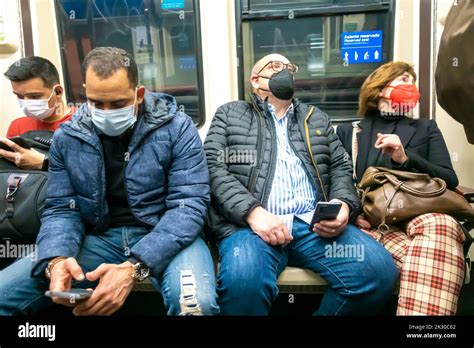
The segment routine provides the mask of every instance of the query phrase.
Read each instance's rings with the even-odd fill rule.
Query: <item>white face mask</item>
[[[55,113],[56,105],[49,109],[49,101],[53,95],[57,86],[54,86],[51,94],[48,99],[27,100],[29,99],[18,99],[19,106],[22,111],[25,115],[36,119],[40,121],[46,119]]]
[[[91,112],[92,120],[93,123],[96,128],[108,136],[118,136],[122,134],[127,130],[134,125],[137,119],[135,115],[135,105],[137,98],[137,89],[135,89],[135,98],[133,104],[119,109],[107,110],[96,109],[92,104],[88,103],[88,106]]]

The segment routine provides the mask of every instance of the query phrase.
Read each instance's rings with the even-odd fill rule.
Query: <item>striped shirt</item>
[[[279,121],[275,113],[275,108],[270,104],[268,104],[269,110],[273,118],[275,126],[277,138],[277,161],[271,189],[266,209],[273,214],[279,216],[285,223],[291,235],[293,222],[295,216],[310,224],[318,197],[317,192],[306,173],[302,162],[296,155],[291,147],[288,136],[288,120],[293,115],[294,111],[293,105],[290,106],[283,117]]]

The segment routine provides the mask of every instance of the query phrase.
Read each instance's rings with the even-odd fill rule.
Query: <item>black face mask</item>
[[[270,92],[277,98],[281,100],[289,100],[293,98],[295,91],[294,78],[292,73],[287,69],[283,69],[282,71],[273,74],[270,78],[262,76],[259,76],[263,78],[269,79],[269,86],[270,90],[267,90],[260,88],[259,89]]]

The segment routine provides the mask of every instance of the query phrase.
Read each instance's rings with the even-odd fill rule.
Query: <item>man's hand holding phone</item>
[[[4,158],[9,161],[13,163],[18,167],[22,169],[31,170],[41,170],[43,166],[45,155],[37,151],[29,146],[25,141],[18,137],[12,139],[0,138],[0,157]]]
[[[73,314],[77,316],[98,315],[110,315],[114,313],[122,307],[126,299],[132,290],[135,284],[135,280],[131,276],[134,268],[132,263],[126,261],[121,264],[102,264],[95,270],[86,274],[86,278],[90,281],[95,281],[99,280],[99,283],[90,297],[74,308]]]
[[[333,199],[328,203],[340,203],[340,209],[337,215],[334,219],[327,219],[317,222],[312,226],[312,230],[319,235],[325,238],[332,238],[336,237],[342,233],[346,227],[348,223],[350,214],[350,209],[347,203],[337,199]]]
[[[54,264],[51,270],[50,288],[49,288],[52,292],[56,291],[61,292],[70,291],[72,284],[72,279],[79,281],[83,281],[85,277],[81,268],[77,262],[74,258],[70,257],[70,258],[60,260]],[[71,303],[70,299],[60,298],[56,297],[52,297],[53,303],[59,304],[70,307],[74,307],[78,304],[75,302]]]
[[[132,277],[133,265],[127,261],[121,264],[102,264],[95,270],[84,275],[82,269],[74,258],[64,258],[55,262],[50,272],[51,276],[50,286],[50,290],[46,295],[51,297],[54,303],[70,307],[75,307],[72,314],[79,315],[111,315],[121,308],[126,299],[133,288],[135,281]],[[79,281],[87,280],[93,282],[99,280],[99,284],[92,293],[92,289],[71,289],[72,283],[72,279]],[[91,292],[86,294],[85,290]],[[76,299],[71,302],[71,298]]]

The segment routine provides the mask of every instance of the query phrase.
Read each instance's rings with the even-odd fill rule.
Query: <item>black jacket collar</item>
[[[266,106],[266,100],[262,100],[257,94],[253,93],[249,93],[250,99],[256,108],[257,108],[261,111],[265,111],[264,112],[268,111],[268,108]],[[295,110],[300,106],[300,102],[299,99],[295,98],[292,101],[293,106]]]

